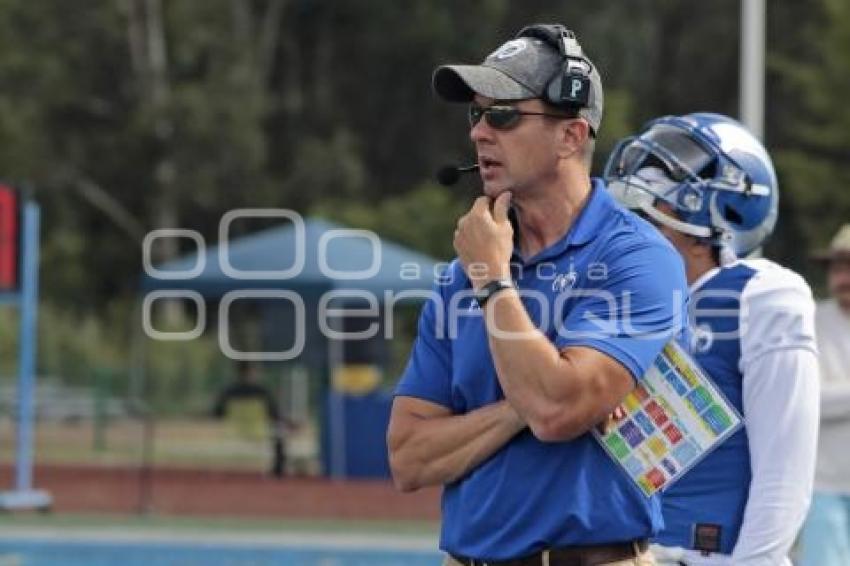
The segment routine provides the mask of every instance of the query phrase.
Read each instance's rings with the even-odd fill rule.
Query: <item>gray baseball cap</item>
[[[444,65],[437,68],[432,77],[433,88],[440,97],[450,102],[471,102],[476,94],[497,100],[509,101],[536,98],[546,99],[545,92],[550,81],[563,66],[564,60],[558,50],[542,40],[532,37],[518,37],[507,42],[486,57],[480,65]],[[586,105],[580,108],[578,115],[587,121],[595,134],[599,129],[602,118],[604,101],[601,78],[595,66],[585,57],[591,66],[589,94]]]

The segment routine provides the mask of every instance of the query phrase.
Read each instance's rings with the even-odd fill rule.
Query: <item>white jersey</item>
[[[799,275],[766,259],[742,260],[704,274],[691,287],[692,354],[744,417],[745,427],[699,463],[662,496],[666,527],[656,541],[666,546],[656,551],[661,564],[679,561],[689,565],[710,566],[740,565],[755,566],[790,565],[787,555],[806,515],[811,496],[818,420],[818,372],[814,325],[814,304],[809,287]],[[719,551],[706,555],[695,549],[700,545],[694,532],[720,532]]]

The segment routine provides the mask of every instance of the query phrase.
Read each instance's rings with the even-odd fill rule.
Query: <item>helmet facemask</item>
[[[675,230],[701,239],[716,247],[730,246],[741,219],[735,206],[729,204],[736,198],[745,198],[749,196],[768,197],[772,194],[769,186],[753,184],[745,170],[728,155],[693,131],[686,122],[655,122],[639,136],[623,140],[614,150],[604,172],[612,196],[623,205]],[[657,206],[660,202],[667,203],[674,214],[663,213]]]

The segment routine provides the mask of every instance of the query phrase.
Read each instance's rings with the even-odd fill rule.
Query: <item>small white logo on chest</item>
[[[714,336],[710,326],[706,324],[701,324],[692,329],[691,342],[692,351],[696,353],[705,353],[712,347],[714,340]]]
[[[577,280],[577,274],[573,271],[566,273],[558,274],[554,279],[552,285],[552,291],[560,293],[572,288],[575,284]]]

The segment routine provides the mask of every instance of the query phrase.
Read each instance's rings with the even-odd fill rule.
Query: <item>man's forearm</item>
[[[492,355],[499,380],[507,400],[523,417],[534,418],[546,401],[560,401],[568,394],[567,385],[563,380],[549,379],[560,360],[556,347],[532,324],[516,290],[506,290],[494,296],[486,306],[484,313]]]
[[[396,484],[401,490],[408,491],[431,485],[441,485],[457,480],[500,449],[526,426],[515,411],[505,400],[461,415],[420,416],[411,414],[401,417],[406,421],[390,427],[388,439],[391,466]]]
[[[537,438],[543,441],[563,441],[577,437],[605,419],[633,386],[633,380],[624,368],[608,357],[589,349],[574,348],[570,356],[562,355],[544,334],[537,329],[528,316],[517,291],[507,290],[496,295],[484,307],[490,347],[498,377],[506,398],[529,426]]]

